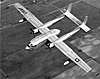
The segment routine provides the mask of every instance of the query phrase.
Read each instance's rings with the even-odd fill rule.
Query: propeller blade
[[[34,34],[34,30],[33,32],[32,28],[30,28],[30,32],[31,30],[30,34]]]

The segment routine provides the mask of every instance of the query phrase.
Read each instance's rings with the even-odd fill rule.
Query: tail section
[[[71,12],[72,7],[72,3],[68,5],[67,11]]]
[[[85,16],[85,18],[82,24],[78,26],[81,28],[86,32],[89,32],[87,31],[92,30],[87,26],[86,25],[88,18],[88,16]]]
[[[63,14],[67,12],[71,12],[72,6],[72,2],[70,5],[69,3],[67,10],[66,9],[60,10]]]
[[[85,16],[84,23],[85,25],[87,23],[88,17],[89,16]]]

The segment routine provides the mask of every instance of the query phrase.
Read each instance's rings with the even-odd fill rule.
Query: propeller
[[[51,53],[51,51],[50,43],[51,43],[48,39],[45,44],[46,45],[46,49],[49,49]]]
[[[30,34],[35,34],[39,32],[39,30],[38,29],[34,29],[34,31],[31,27],[30,29],[31,30]]]
[[[32,28],[30,28],[30,32],[31,30],[30,34],[34,34],[34,32]]]
[[[51,53],[51,48],[55,47],[54,46],[54,44],[52,43],[48,43],[46,44],[47,48],[48,49],[49,49]]]
[[[51,53],[50,43],[46,44],[44,45],[46,45],[46,49],[49,49]]]

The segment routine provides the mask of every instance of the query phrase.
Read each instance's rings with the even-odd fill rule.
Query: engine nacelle
[[[54,47],[54,43],[50,43],[49,46],[50,48]]]
[[[34,29],[33,32],[36,33],[40,30],[38,29]]]

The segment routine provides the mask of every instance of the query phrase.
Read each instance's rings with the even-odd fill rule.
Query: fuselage
[[[33,30],[35,34],[36,33],[40,30],[38,29],[41,29],[46,28],[52,25],[65,17],[65,15],[62,15],[50,21],[45,23],[39,27]]]
[[[57,35],[60,33],[60,30],[56,29],[52,29],[54,30],[51,30],[46,33],[40,35],[34,38],[30,41],[26,47],[26,49],[30,49],[30,48],[34,47],[43,41],[47,39],[52,36]]]
[[[64,16],[60,16],[44,24],[43,26],[39,27],[40,28],[45,28],[50,26],[56,22],[64,18],[66,16],[62,15]]]
[[[54,44],[65,40],[69,38],[73,35],[80,30],[80,27],[77,27],[77,28],[70,32],[62,36],[50,44],[52,48],[53,45],[54,47]]]
[[[77,28],[70,32],[64,35],[59,38],[58,38],[57,42],[63,41],[69,38],[73,35],[80,30],[80,27],[77,27]]]

